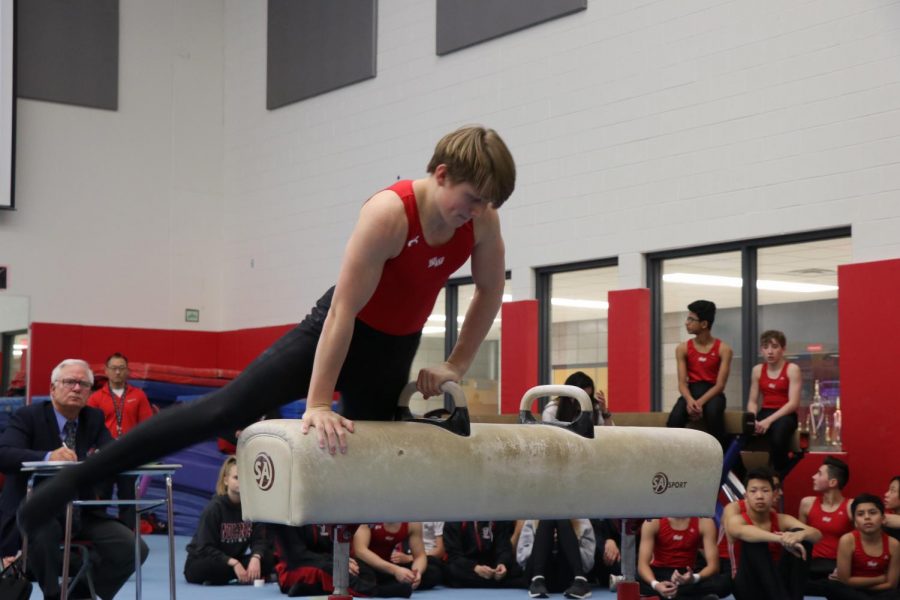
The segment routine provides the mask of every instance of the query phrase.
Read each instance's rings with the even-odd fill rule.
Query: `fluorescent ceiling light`
[[[742,277],[736,277],[683,273],[671,273],[663,275],[663,280],[668,283],[679,283],[693,285],[739,288],[743,285]],[[837,291],[839,287],[832,285],[818,284],[769,280],[757,280],[756,285],[757,289],[762,290],[801,293],[817,293]]]
[[[609,306],[609,303],[605,301],[559,298],[551,298],[551,305],[576,308],[582,308],[602,310],[608,310]]]

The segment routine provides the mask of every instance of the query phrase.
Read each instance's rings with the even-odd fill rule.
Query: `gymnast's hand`
[[[351,557],[349,560],[349,571],[350,575],[355,576],[359,576],[359,566],[355,559]]]
[[[474,572],[479,576],[484,579],[490,579],[494,578],[495,573],[494,569],[486,565],[476,565],[474,568]]]
[[[494,579],[498,581],[503,579],[507,574],[507,568],[503,563],[499,563],[494,571]]]
[[[396,580],[400,583],[408,583],[412,584],[416,581],[417,577],[416,573],[409,569],[402,567],[395,567],[393,574]]]
[[[604,563],[609,567],[620,560],[620,553],[615,541],[611,539],[607,539],[604,545],[604,552],[603,557]]]
[[[347,449],[346,435],[348,431],[352,433],[354,429],[354,422],[335,413],[328,407],[307,407],[303,416],[301,426],[301,432],[306,435],[311,427],[315,428],[319,447],[323,449],[327,448],[333,456],[339,446],[341,453],[346,453]]]
[[[440,365],[421,369],[418,375],[417,382],[417,389],[426,399],[430,397],[442,394],[440,387],[444,382],[449,381],[457,382],[461,379],[462,375],[455,366],[448,362],[445,362]]]

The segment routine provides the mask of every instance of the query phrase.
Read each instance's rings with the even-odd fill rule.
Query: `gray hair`
[[[87,378],[90,385],[93,386],[94,378],[92,370],[86,361],[79,359],[65,359],[54,368],[51,374],[51,384],[56,384],[60,378],[61,372],[65,367],[72,366],[79,366],[85,369],[87,373]]]

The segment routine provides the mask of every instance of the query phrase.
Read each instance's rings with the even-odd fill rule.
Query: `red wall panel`
[[[538,379],[538,304],[536,300],[503,303],[501,310],[501,414],[516,414],[525,391],[537,385]]]
[[[608,295],[609,306],[608,331],[609,404],[612,411],[625,412],[648,412],[650,408],[650,350],[651,346],[650,333],[650,289],[640,288],[629,290],[611,291]]]

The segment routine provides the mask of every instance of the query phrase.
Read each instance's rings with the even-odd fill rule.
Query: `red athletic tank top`
[[[732,575],[736,577],[737,569],[740,564],[741,544],[741,540],[734,540],[732,547],[733,556],[732,557]],[[771,559],[776,563],[780,560],[782,548],[781,544],[773,542],[768,543]],[[770,532],[779,534],[778,513],[773,510],[770,513]],[[754,525],[746,509],[746,504],[743,504],[741,514],[746,523]]]
[[[396,547],[407,539],[409,534],[409,530],[408,523],[404,522],[398,531],[393,533],[386,530],[383,523],[370,525],[371,539],[370,537],[369,549],[386,561],[390,562],[391,553]]]
[[[721,339],[715,339],[711,349],[706,353],[701,353],[696,349],[693,338],[687,341],[687,354],[686,358],[688,383],[703,382],[716,383],[721,363],[720,349]]]
[[[474,245],[474,233],[472,220],[461,226],[447,243],[434,247],[425,242],[411,180],[402,180],[387,188],[399,195],[406,212],[408,228],[405,244],[400,254],[385,263],[380,280],[373,295],[357,316],[362,322],[379,331],[393,335],[407,335],[420,332],[434,306],[436,298],[450,276],[469,259]]]
[[[807,524],[819,530],[823,535],[822,539],[813,546],[812,557],[836,560],[838,545],[841,536],[853,530],[853,524],[847,513],[847,506],[851,499],[845,498],[834,512],[828,512],[821,509],[821,498],[816,497],[807,517]]]
[[[785,405],[788,401],[789,380],[787,374],[787,370],[790,363],[786,362],[776,378],[770,378],[768,374],[768,369],[766,364],[762,364],[759,385],[759,390],[763,397],[762,408],[771,409],[778,409]]]
[[[654,545],[652,566],[674,568],[681,570],[694,567],[696,563],[697,553],[700,546],[701,537],[699,529],[699,518],[694,517],[689,520],[687,530],[677,530],[672,527],[668,518],[662,517],[659,522],[659,528]]]
[[[853,530],[854,542],[854,551],[852,556],[851,569],[851,577],[874,577],[884,575],[886,572],[890,562],[891,556],[889,549],[889,539],[887,533],[882,533],[882,550],[880,556],[871,556],[866,554],[862,546],[861,535],[858,530]]]

